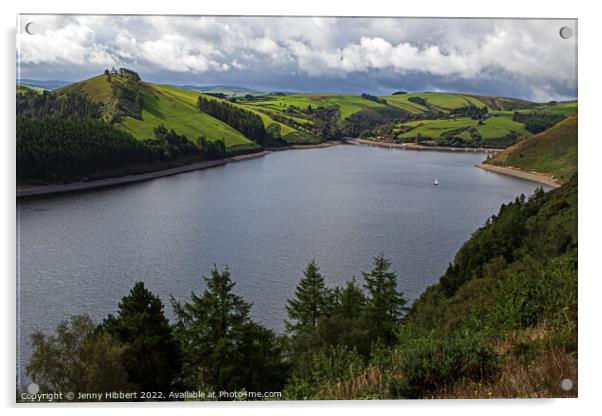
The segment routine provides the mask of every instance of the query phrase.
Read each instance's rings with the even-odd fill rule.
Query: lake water
[[[501,206],[521,193],[531,194],[538,185],[473,167],[484,159],[483,153],[451,153],[401,150],[347,145],[328,148],[277,152],[261,158],[121,187],[18,201],[18,370],[22,373],[30,353],[29,335],[36,330],[53,331],[58,322],[72,315],[86,313],[98,322],[114,311],[136,281],[142,281],[168,305],[170,295],[182,299],[205,288],[201,275],[208,275],[213,264],[230,267],[236,292],[253,304],[252,312],[255,319],[281,332],[287,299],[291,297],[306,264],[315,257],[329,285],[339,285],[371,268],[372,257],[381,252],[391,260],[398,277],[399,287],[411,301],[441,276],[461,244]],[[166,305],[166,312],[171,318],[171,307]],[[437,176],[440,186],[432,185]]]

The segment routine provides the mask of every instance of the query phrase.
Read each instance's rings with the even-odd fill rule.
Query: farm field
[[[526,130],[523,124],[513,121],[509,116],[494,116],[483,120],[481,125],[478,120],[466,117],[451,119],[421,120],[398,124],[396,130],[398,139],[413,139],[417,137],[421,137],[427,139],[437,139],[447,137],[457,137],[468,141],[472,139],[471,131],[477,132],[483,141],[504,138],[514,133],[519,137],[530,137],[532,134]]]
[[[326,107],[338,106],[341,113],[341,119],[345,119],[354,113],[359,111],[368,107],[383,107],[386,105],[362,98],[360,95],[342,94],[295,94],[283,96],[275,96],[265,100],[240,102],[247,107],[257,107],[277,111],[284,113],[289,106],[293,106],[298,107],[302,112],[310,105],[314,108],[321,106]]]

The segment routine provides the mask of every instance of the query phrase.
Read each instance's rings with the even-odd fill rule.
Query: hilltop
[[[514,144],[495,157],[488,160],[484,163],[494,166],[509,167],[544,174],[551,175],[561,183],[567,182],[577,170],[577,148],[578,117],[575,113],[554,126],[538,134]]]
[[[100,104],[102,108],[102,119],[113,124],[117,129],[128,132],[138,139],[153,137],[153,129],[162,124],[180,134],[186,135],[190,140],[197,141],[201,135],[210,141],[223,139],[228,149],[255,148],[255,144],[230,126],[212,117],[202,113],[196,107],[196,101],[200,93],[173,87],[148,83],[135,78],[113,74],[104,74],[93,78],[58,89],[55,94],[80,93],[92,102]]]

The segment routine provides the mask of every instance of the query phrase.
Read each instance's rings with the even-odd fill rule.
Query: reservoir
[[[203,275],[208,275],[213,265],[230,268],[236,292],[252,303],[253,319],[282,332],[286,300],[294,296],[295,287],[309,261],[315,258],[329,286],[342,285],[355,276],[361,284],[361,271],[370,271],[373,256],[383,252],[397,274],[399,288],[411,302],[442,275],[458,249],[502,205],[522,193],[529,195],[540,185],[473,167],[486,157],[483,153],[412,151],[343,144],[328,148],[274,152],[264,157],[150,181],[92,191],[18,200],[17,295],[18,370],[22,378],[31,350],[29,335],[38,329],[50,334],[59,322],[75,314],[87,313],[97,323],[114,311],[137,280],[163,299],[167,316],[171,318],[170,296],[182,300],[204,289]]]

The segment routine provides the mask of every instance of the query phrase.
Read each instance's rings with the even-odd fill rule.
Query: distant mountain
[[[193,91],[203,92],[208,93],[221,93],[226,95],[230,97],[237,97],[249,95],[256,96],[268,94],[266,92],[260,91],[238,86],[226,85],[207,85],[203,86],[195,85],[172,85],[175,87],[182,89]]]
[[[47,90],[54,90],[71,84],[71,82],[59,80],[38,80],[32,79],[25,78],[18,80],[19,83],[27,86],[41,88]]]

